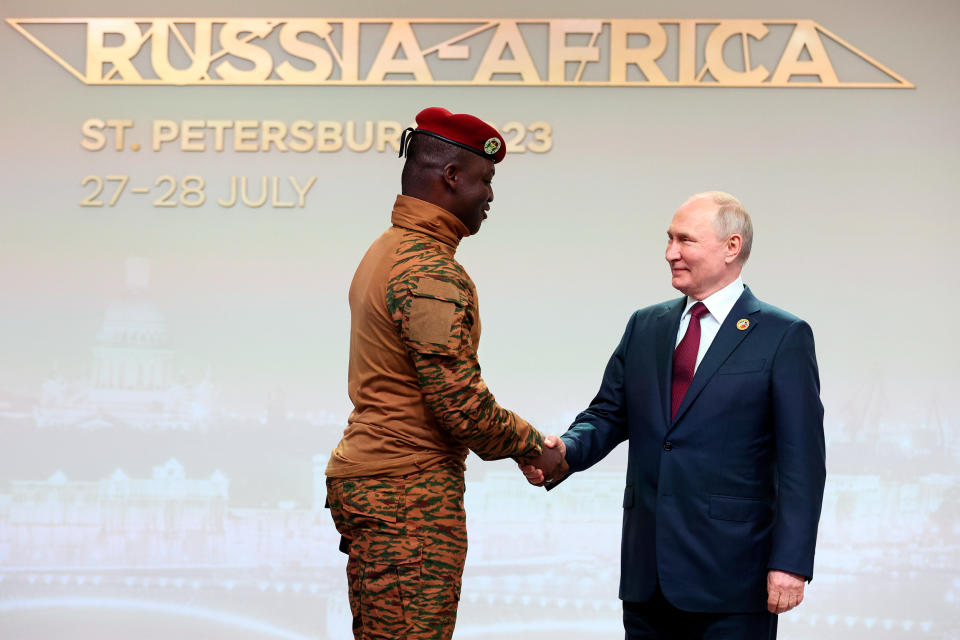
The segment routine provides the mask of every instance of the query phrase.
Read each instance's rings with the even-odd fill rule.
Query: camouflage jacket
[[[333,452],[326,473],[332,477],[353,477],[377,475],[402,475],[452,460],[462,466],[469,448],[485,459],[520,458],[540,453],[543,436],[522,418],[498,405],[482,378],[477,356],[480,328],[475,285],[454,257],[456,246],[469,231],[454,215],[439,207],[408,196],[398,196],[392,215],[393,226],[378,238],[361,261],[350,289],[351,335],[348,389],[354,407],[342,440]]]

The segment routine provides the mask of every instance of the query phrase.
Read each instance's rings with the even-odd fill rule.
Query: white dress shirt
[[[700,318],[701,337],[695,366],[696,370],[717,334],[721,325],[745,289],[742,278],[738,277],[735,281],[712,294],[702,301],[709,312]],[[675,345],[679,345],[687,329],[690,319],[690,311],[697,300],[688,296],[686,306],[681,318]]]

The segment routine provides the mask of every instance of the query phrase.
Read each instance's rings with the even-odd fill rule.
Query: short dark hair
[[[431,170],[441,171],[447,165],[461,158],[462,154],[471,153],[453,145],[445,142],[432,136],[412,133],[406,144],[406,158],[401,177],[402,191],[407,192],[408,188],[412,188],[419,179],[419,173]]]

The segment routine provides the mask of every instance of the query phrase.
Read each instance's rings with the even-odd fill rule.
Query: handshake
[[[562,439],[555,435],[549,435],[544,438],[544,444],[542,452],[537,456],[520,460],[517,465],[530,484],[537,486],[549,486],[561,480],[570,470],[565,458],[566,447]]]

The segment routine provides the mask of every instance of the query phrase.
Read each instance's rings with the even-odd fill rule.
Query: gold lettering
[[[383,43],[380,48],[366,79],[367,83],[386,81],[387,74],[413,74],[415,83],[431,83],[433,79],[419,44],[414,34],[409,20],[395,20],[392,24]],[[396,54],[401,49],[406,58],[400,59],[395,58]]]
[[[294,140],[289,143],[289,148],[296,152],[305,152],[310,151],[313,147],[313,138],[310,132],[313,128],[313,123],[305,120],[297,120],[290,126],[290,135]]]
[[[88,84],[197,85],[451,85],[589,85],[823,87],[876,88],[915,88],[912,83],[812,20],[608,19],[424,19],[214,18],[186,19],[162,18],[18,18],[5,21],[75,77]],[[38,37],[32,25],[85,25],[86,59],[79,69]],[[883,81],[840,80],[824,45],[828,40],[888,78]],[[788,41],[775,64],[750,62],[753,53],[768,55],[756,40],[768,41],[767,30],[772,23],[793,29]],[[452,37],[423,49],[418,39],[420,27],[458,32]],[[360,47],[379,46],[364,78],[360,78]],[[676,70],[668,79],[659,64],[667,49],[676,49]],[[733,38],[741,38],[744,64],[727,64]],[[536,40],[538,50],[532,52],[524,36],[528,29],[547,33],[547,43]],[[701,26],[710,30],[701,55],[696,35]],[[479,56],[473,38],[481,34],[490,42]],[[432,72],[440,66],[454,74],[435,81]],[[368,40],[385,29],[386,35],[377,43]],[[590,65],[600,62],[606,67],[603,73]],[[95,134],[86,138],[88,146],[96,144]],[[473,73],[465,71],[479,58]],[[463,61],[451,66],[441,61]],[[701,80],[710,73],[711,83]]]
[[[474,76],[473,83],[488,83],[492,81],[494,74],[520,74],[522,83],[529,84],[540,84],[541,80],[515,20],[503,20],[499,24]],[[514,59],[503,59],[503,54],[508,47]]]
[[[223,152],[224,148],[224,135],[225,129],[233,127],[233,121],[227,120],[211,120],[207,122],[207,126],[213,128],[214,132],[214,150],[218,152]]]
[[[222,207],[228,208],[232,207],[236,204],[237,200],[237,180],[236,176],[231,176],[230,185],[231,183],[230,194],[230,199],[228,200],[218,199],[218,204]]]
[[[287,152],[288,148],[283,139],[287,134],[287,129],[286,124],[280,121],[268,120],[262,122],[262,137],[260,151],[269,151],[271,144],[275,145],[278,150],[282,152]]]
[[[202,206],[206,202],[205,185],[205,181],[202,177],[196,176],[185,176],[181,182],[181,189],[180,202],[183,206],[194,208]]]
[[[119,182],[118,186],[113,196],[107,206],[115,207],[119,199],[130,179],[129,175],[107,175],[105,180]]]
[[[153,151],[159,151],[162,144],[176,140],[179,135],[179,127],[176,122],[169,120],[154,120],[153,124],[152,147]]]
[[[256,142],[258,121],[252,120],[236,120],[234,128],[234,150],[242,152],[253,152],[258,151],[258,146]]]
[[[504,138],[506,151],[508,153],[525,153],[526,151],[523,141],[526,135],[526,127],[520,122],[511,121],[506,123],[501,130]],[[512,138],[509,134],[514,134]]]
[[[680,20],[678,27],[678,84],[687,85],[696,83],[696,57],[697,51],[696,20]]]
[[[285,61],[276,67],[277,73],[281,78],[292,83],[304,84],[321,83],[329,79],[333,70],[333,59],[328,51],[316,45],[299,40],[298,36],[302,33],[311,33],[329,42],[329,35],[332,31],[332,27],[326,22],[313,20],[291,20],[284,25],[279,34],[279,40],[282,48],[287,52],[299,58],[309,61],[313,64],[313,70],[300,70],[293,66],[289,61]]]
[[[356,143],[356,124],[353,120],[346,122],[346,144],[349,149],[356,152],[366,152],[372,147],[374,140],[374,127],[373,122],[369,120],[365,122],[364,137],[364,143]]]
[[[534,141],[529,144],[527,148],[534,153],[546,153],[552,149],[552,128],[550,124],[542,121],[532,123],[529,127],[529,131],[533,134]]]
[[[705,44],[705,67],[718,82],[727,86],[757,86],[769,76],[769,71],[762,65],[758,65],[751,70],[750,65],[749,35],[758,40],[762,40],[769,32],[766,26],[760,20],[730,20],[722,22],[712,30]],[[742,37],[742,43],[745,71],[741,72],[731,69],[726,63],[723,57],[723,48],[728,39],[738,35]]]
[[[342,127],[341,123],[333,121],[319,121],[317,124],[317,151],[324,152],[338,152],[343,146]]]
[[[103,189],[103,179],[95,175],[88,175],[83,180],[80,187],[84,187],[91,182],[94,182],[96,190],[81,201],[80,206],[89,207],[102,207],[104,202],[97,200]]]
[[[296,178],[291,176],[289,179],[294,189],[298,196],[298,207],[303,208],[305,204],[306,195],[313,186],[317,180],[316,176],[311,176],[310,178],[301,188]]]
[[[272,176],[272,206],[275,208],[293,208],[295,204],[291,201],[283,201],[279,200],[279,176]]]
[[[168,175],[160,175],[155,182],[155,186],[159,186],[165,182],[169,187],[168,191],[162,195],[153,202],[153,206],[158,207],[167,207],[172,208],[177,206],[176,201],[172,199],[175,195],[177,190],[177,183],[175,177]]]
[[[181,124],[181,143],[180,147],[182,151],[195,152],[202,152],[206,150],[205,137],[205,122],[201,120],[184,120]]]
[[[219,39],[224,53],[251,61],[255,67],[251,70],[239,69],[228,60],[222,61],[213,68],[221,78],[232,83],[248,83],[255,84],[267,79],[273,69],[273,61],[270,53],[256,45],[250,43],[253,39],[266,38],[276,25],[274,21],[266,20],[246,19],[244,20],[230,20],[223,25]],[[248,34],[241,38],[242,33]]]
[[[100,83],[105,80],[112,80],[118,73],[124,82],[138,81],[142,79],[131,61],[137,54],[145,41],[135,20],[107,19],[90,19],[87,26],[87,82]],[[109,34],[120,35],[123,39],[121,44],[114,46],[106,46],[105,37]],[[108,64],[111,68],[109,70],[105,68]]]
[[[115,137],[115,149],[119,151],[124,149],[125,134],[125,130],[133,126],[133,120],[118,120],[112,119],[106,121],[106,125],[114,129]]]
[[[340,61],[341,75],[341,81],[345,83],[357,83],[359,76],[359,56],[360,40],[359,31],[360,21],[356,19],[343,20],[342,27],[342,48]]]
[[[133,121],[129,120],[118,120],[112,119],[106,121],[106,125],[114,129],[115,137],[115,149],[119,151],[124,149],[125,130],[133,126]]]
[[[377,152],[384,152],[388,143],[394,151],[399,152],[400,139],[403,129],[399,122],[393,121],[377,121]]]
[[[550,82],[567,83],[566,68],[568,62],[576,62],[581,63],[572,82],[579,82],[587,63],[600,61],[600,50],[595,45],[603,27],[602,20],[554,20],[550,22],[549,41],[549,68],[548,77]],[[591,34],[589,46],[568,46],[566,37],[571,34]]]
[[[630,64],[636,65],[646,78],[646,82],[653,84],[668,84],[668,80],[656,63],[666,50],[667,44],[667,35],[662,25],[654,20],[612,20],[611,27],[610,82],[627,82],[627,70]],[[629,39],[630,35],[645,35],[649,41],[644,48],[629,48]]]
[[[246,176],[241,177],[241,197],[245,205],[252,208],[258,208],[262,206],[266,203],[268,196],[268,186],[267,176],[261,176],[261,192],[259,200],[254,201],[249,198],[248,189],[248,180]]]
[[[813,75],[817,76],[821,85],[826,86],[839,86],[838,78],[817,31],[817,24],[810,20],[799,20],[786,46],[783,54],[770,82],[771,86],[791,86],[790,78],[794,75]],[[803,61],[799,59],[805,48],[811,59]]]
[[[192,21],[194,40],[193,48],[188,45],[177,25],[172,19],[155,19],[150,30],[151,50],[151,63],[158,77],[172,84],[183,85],[206,79],[210,61],[213,21],[209,19],[199,19]],[[190,66],[184,69],[175,68],[169,60],[170,38],[171,31],[191,60]]]
[[[85,121],[82,125],[82,133],[85,137],[81,141],[81,146],[88,151],[101,151],[106,145],[106,137],[102,131],[106,124],[102,119],[92,118]]]

